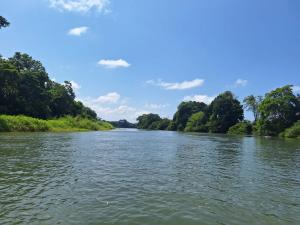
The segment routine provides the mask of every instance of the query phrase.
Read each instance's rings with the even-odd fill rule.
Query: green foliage
[[[227,132],[228,134],[237,135],[248,135],[252,134],[252,125],[250,121],[242,121],[244,122],[240,122],[229,128],[228,132]]]
[[[17,132],[21,131],[25,132],[30,131],[28,132],[45,131],[77,131],[100,130],[108,130],[113,129],[113,126],[107,122],[96,120],[92,120],[87,118],[66,116],[62,118],[57,119],[47,120],[38,119],[26,116],[18,115],[19,116],[4,115],[0,115],[0,132],[8,132],[17,131]]]
[[[183,102],[178,106],[177,111],[174,116],[173,119],[175,125],[175,129],[181,131],[182,131],[185,129],[186,125],[187,122],[191,115],[192,115],[195,113],[202,111],[206,111],[207,107],[207,105],[206,104],[201,102],[201,103],[193,101],[188,101],[190,102]]]
[[[19,115],[20,114],[42,119],[55,118],[67,115],[78,116],[96,119],[97,115],[94,111],[84,105],[80,102],[75,101],[75,95],[70,82],[65,81],[63,85],[50,80],[46,71],[42,64],[28,55],[16,52],[15,55],[7,60],[0,58],[0,114]]]
[[[210,132],[217,133],[226,133],[230,127],[243,120],[244,117],[243,112],[243,108],[239,101],[238,101],[230,91],[226,91],[215,98],[209,107],[209,114],[210,116],[208,124]]]
[[[6,27],[10,25],[10,24],[4,17],[0,16],[0,30],[2,27]]]
[[[262,98],[261,96],[257,96],[251,95],[244,98],[243,102],[245,106],[245,109],[249,111],[252,111],[254,116],[255,121],[257,121],[259,118],[259,113],[258,109],[260,102],[261,104]]]
[[[135,128],[137,127],[136,124],[131,123],[124,119],[125,120],[114,121],[110,121],[110,122],[114,127],[119,128]]]
[[[292,86],[288,85],[281,88],[274,90],[269,93],[267,93],[264,99],[259,106],[260,119],[258,121],[257,125],[258,133],[261,135],[266,135],[275,136],[282,132],[287,128],[293,125],[297,120],[299,116],[297,113],[299,112],[300,104],[297,98],[293,93]]]
[[[78,131],[95,130],[93,131],[102,130],[108,130],[113,129],[113,127],[110,123],[102,121],[96,120],[92,120],[87,118],[77,117],[66,116],[58,119],[48,120],[47,123],[49,126],[51,131]]]
[[[141,129],[158,130],[167,130],[168,127],[171,122],[170,120],[166,118],[162,119],[158,116],[160,115],[149,113],[151,114],[145,114],[137,118],[138,121],[137,128]]]
[[[207,125],[206,127],[207,119],[207,118],[204,112],[199,112],[194,114],[189,118],[185,128],[184,131],[189,132],[207,132],[208,130]]]
[[[151,124],[157,121],[160,121],[161,119],[159,115],[150,113],[151,114],[144,114],[138,117],[137,120],[138,121],[137,126],[140,129],[150,129]]]
[[[0,132],[20,131],[24,131],[24,132],[28,131],[32,132],[37,131],[47,131],[51,128],[48,125],[46,121],[25,116],[20,116],[0,115]]]
[[[300,138],[300,121],[299,121],[295,123],[292,127],[288,128],[283,132],[279,135],[282,137],[289,138]]]

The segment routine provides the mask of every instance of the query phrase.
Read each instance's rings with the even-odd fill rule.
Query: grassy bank
[[[106,122],[79,117],[74,117],[68,116],[56,119],[46,120],[38,119],[26,116],[21,116],[0,115],[0,132],[11,132],[18,131],[25,132],[48,131],[60,132],[67,131],[84,131],[95,130],[93,131],[102,130],[109,130],[114,128],[110,123]]]

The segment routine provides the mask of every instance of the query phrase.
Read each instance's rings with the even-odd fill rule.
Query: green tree
[[[259,116],[259,114],[258,107],[262,100],[262,98],[261,96],[257,96],[251,95],[246,97],[245,97],[243,101],[244,105],[246,110],[251,111],[252,111],[254,116],[255,122],[258,120]]]
[[[230,91],[226,91],[215,98],[209,107],[209,114],[210,116],[208,124],[210,132],[217,133],[226,133],[230,127],[243,120],[244,116],[243,112],[243,108],[239,101],[238,101]]]
[[[293,125],[299,118],[297,114],[299,111],[299,102],[297,98],[293,93],[291,84],[286,86],[276,89],[266,94],[264,99],[259,106],[260,120],[259,118],[257,127],[259,134],[264,135],[268,135],[275,136],[282,132],[287,128]]]
[[[0,16],[0,29],[4,27],[6,27],[10,25],[10,24],[4,17]]]
[[[207,121],[207,117],[204,112],[199,112],[194,114],[189,118],[184,131],[189,132],[207,132],[208,130],[207,126],[206,125]]]
[[[138,117],[137,120],[138,121],[137,126],[140,129],[150,129],[152,124],[153,123],[157,121],[160,121],[161,119],[159,115],[150,113],[151,114],[144,114]]]
[[[177,130],[182,131],[185,129],[186,125],[187,122],[191,115],[192,115],[195,113],[202,111],[206,111],[207,107],[208,106],[204,103],[202,102],[190,101],[188,102],[183,102],[178,106],[177,111],[174,115],[173,119],[175,126]]]
[[[19,93],[18,87],[20,80],[20,76],[17,70],[14,65],[5,60],[0,60],[0,114],[9,114],[13,115],[17,113],[18,107],[17,100]]]
[[[237,135],[248,135],[252,134],[252,125],[250,121],[243,121],[241,122],[240,122],[229,128],[228,132],[227,132],[228,134]]]

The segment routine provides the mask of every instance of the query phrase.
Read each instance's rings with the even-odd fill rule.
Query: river
[[[300,141],[219,135],[185,133],[162,131],[145,131],[120,129],[115,131],[66,133],[0,133],[0,224],[91,224],[157,225],[218,224],[238,225],[247,224],[300,224]]]

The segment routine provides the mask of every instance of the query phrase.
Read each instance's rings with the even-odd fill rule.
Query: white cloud
[[[49,0],[50,6],[57,9],[61,11],[70,11],[85,13],[89,11],[94,9],[98,11],[99,12],[106,11],[108,6],[110,3],[110,1],[108,0]]]
[[[78,27],[70,29],[68,32],[69,35],[77,36],[81,36],[83,34],[87,32],[88,28],[89,27],[83,26],[82,27]]]
[[[81,87],[79,84],[74,81],[70,81],[70,82],[72,85],[73,90],[76,91],[80,89]]]
[[[150,103],[146,103],[145,106],[145,108],[154,109],[160,109],[165,108],[169,106],[169,104],[158,104]]]
[[[247,85],[248,84],[248,80],[243,79],[239,78],[240,79],[237,79],[235,83],[235,87],[243,87]]]
[[[112,69],[120,67],[122,67],[126,68],[130,66],[130,64],[126,61],[122,59],[114,60],[109,60],[103,59],[99,61],[98,64],[106,68]]]
[[[293,88],[292,88],[295,93],[299,93],[300,95],[300,86],[293,86]]]
[[[89,97],[75,99],[81,101],[85,105],[89,107],[95,111],[100,118],[110,121],[114,121],[122,119],[126,119],[131,122],[136,122],[136,118],[143,114],[147,114],[151,112],[154,113],[161,113],[161,108],[167,107],[169,105],[151,104],[147,104],[143,107],[139,108],[131,106],[128,102],[128,98],[122,96],[116,92],[112,92],[101,96],[97,98],[93,98]]]
[[[161,80],[153,81],[155,80],[149,80],[145,82],[148,84],[155,85],[163,88],[167,90],[184,90],[193,88],[202,86],[204,84],[204,80],[202,79],[196,79],[189,81],[177,82],[173,83],[169,82],[165,82]]]
[[[121,96],[116,92],[112,92],[110,93],[105,94],[107,95],[100,96],[95,100],[94,101],[98,103],[117,103],[119,100]]]
[[[189,101],[204,102],[205,104],[209,104],[213,101],[215,97],[214,96],[200,95],[196,95],[192,96],[185,96],[183,100],[184,101]]]

